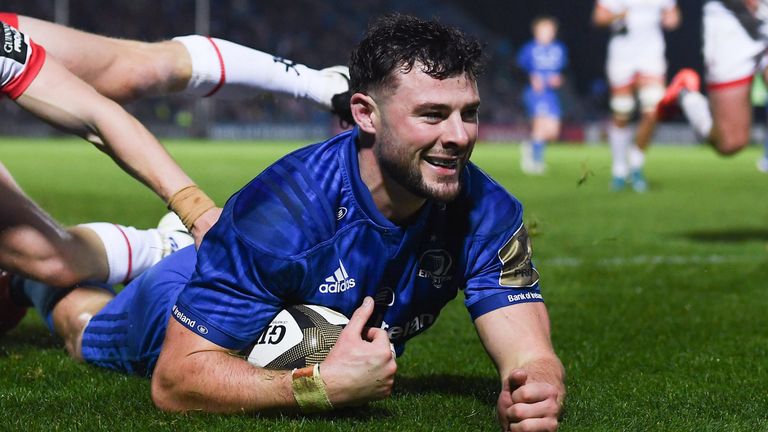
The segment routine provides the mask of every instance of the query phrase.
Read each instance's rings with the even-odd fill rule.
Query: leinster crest
[[[453,277],[451,273],[453,265],[453,259],[449,253],[443,249],[432,249],[424,252],[420,257],[419,264],[418,276],[424,278],[430,278],[434,287],[438,289],[442,288],[444,282],[451,280]]]

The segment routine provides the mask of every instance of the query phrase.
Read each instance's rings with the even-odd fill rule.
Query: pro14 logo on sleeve
[[[22,65],[26,63],[27,59],[28,45],[24,39],[24,35],[14,28],[5,23],[2,23],[3,33],[3,46],[0,55],[13,60]]]
[[[501,261],[502,265],[499,282],[500,286],[511,287],[530,287],[539,281],[539,275],[537,271],[533,266],[531,261],[532,253],[531,242],[524,225],[504,244],[497,254]]]

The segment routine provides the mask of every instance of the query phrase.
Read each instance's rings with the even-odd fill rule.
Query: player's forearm
[[[119,107],[114,107],[105,112],[101,112],[95,120],[94,131],[86,136],[88,140],[98,146],[108,154],[127,172],[150,188],[166,202],[176,192],[194,183],[150,132],[134,118]]]
[[[117,104],[101,95],[66,69],[49,55],[35,79],[16,101],[24,109],[57,127],[73,134],[83,137],[111,155],[127,172],[144,183],[166,201],[178,190],[193,183],[155,138],[140,123]]]
[[[194,410],[222,413],[277,411],[297,411],[298,407],[292,392],[290,371],[273,371],[255,367],[241,358],[230,356],[224,352],[197,352],[183,358],[180,364],[164,364],[159,362],[152,379],[152,399],[156,406],[163,411],[180,412]]]

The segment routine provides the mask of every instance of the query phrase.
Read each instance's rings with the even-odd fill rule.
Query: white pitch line
[[[746,263],[763,262],[768,261],[768,256],[709,255],[671,255],[667,256],[659,255],[640,255],[637,256],[606,258],[594,260],[572,257],[557,257],[549,259],[533,259],[537,266],[542,268],[549,267],[578,267],[588,264],[593,265],[595,264],[610,267],[653,265],[665,264],[670,265],[689,265],[706,264],[717,265],[739,263]]]

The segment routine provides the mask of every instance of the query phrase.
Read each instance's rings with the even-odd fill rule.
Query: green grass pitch
[[[550,170],[542,177],[526,177],[520,173],[518,146],[479,144],[472,158],[523,202],[553,326],[553,341],[568,373],[568,400],[561,431],[745,431],[768,430],[768,179],[753,167],[759,152],[753,148],[727,160],[702,147],[655,147],[649,152],[647,171],[651,191],[645,194],[609,192],[609,155],[606,146],[552,146],[546,151]],[[323,417],[176,415],[160,413],[151,404],[148,381],[107,372],[69,361],[56,338],[49,335],[34,312],[0,342],[0,430],[74,430],[433,431],[496,431],[494,404],[499,386],[495,371],[478,341],[460,296],[443,313],[433,329],[409,343],[405,356],[400,359],[395,392],[389,400]],[[165,210],[159,199],[122,173],[108,158],[84,144],[66,140],[45,142],[2,138],[0,157],[30,196],[64,224],[104,220],[144,227],[154,226]],[[167,146],[184,167],[220,203],[267,165],[299,143],[170,142]]]

